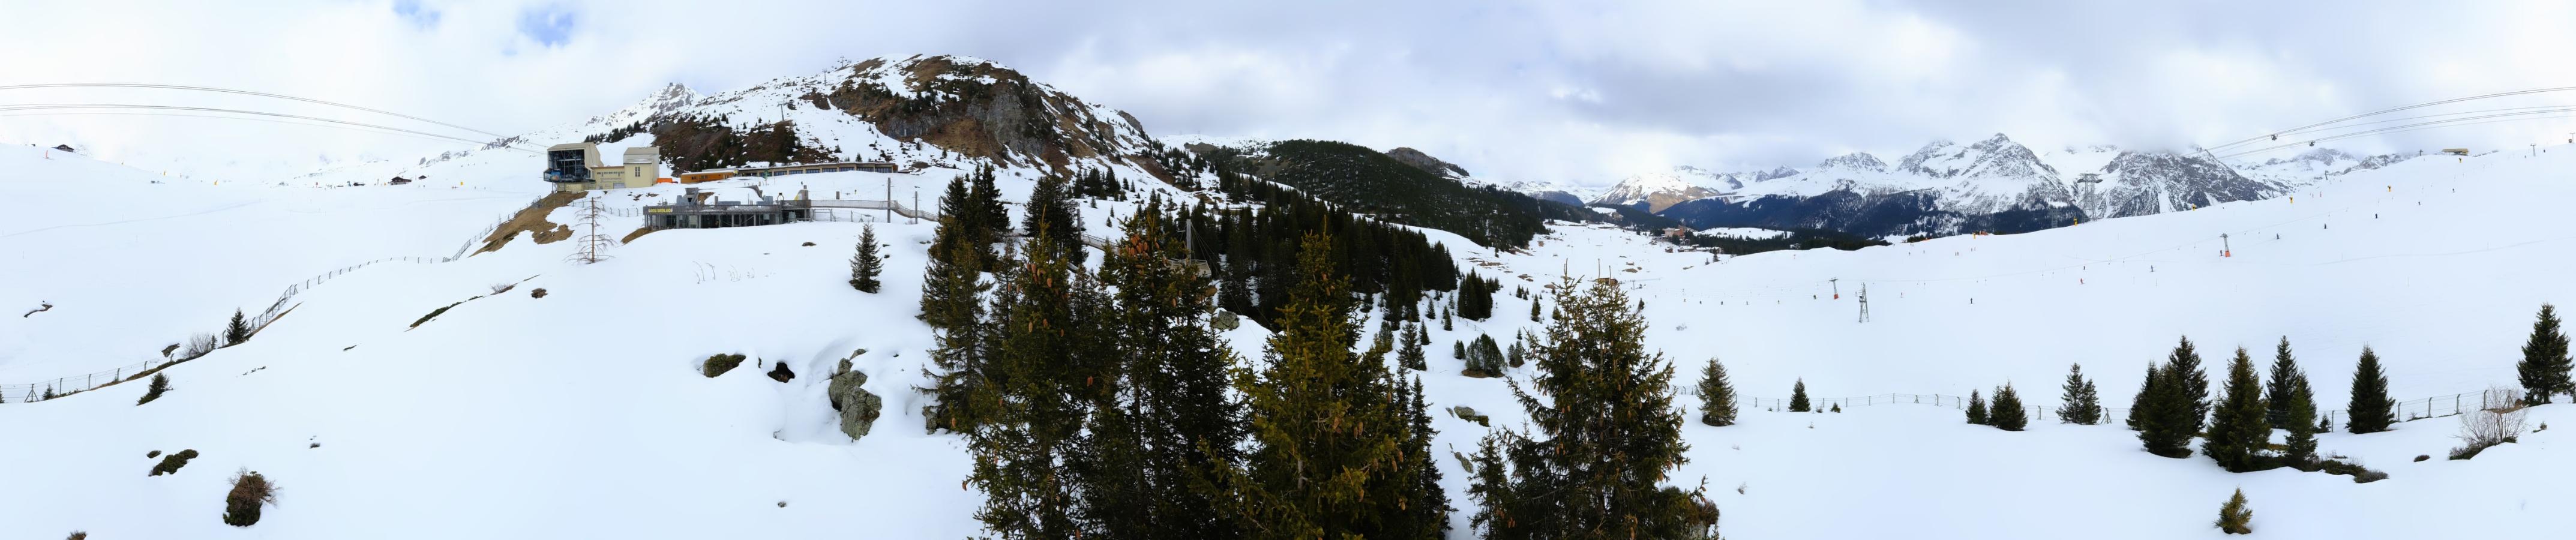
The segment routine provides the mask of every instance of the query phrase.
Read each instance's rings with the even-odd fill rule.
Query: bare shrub
[[[259,473],[243,469],[233,479],[233,486],[226,498],[226,509],[222,517],[225,524],[243,527],[251,526],[260,520],[263,506],[276,505],[275,486]]]
[[[191,337],[175,359],[180,360],[190,360],[201,357],[221,347],[220,337],[212,333],[200,333]]]
[[[2491,388],[2487,391],[2489,403],[2496,404],[2493,408],[2468,412],[2462,415],[2460,431],[2455,437],[2463,441],[2463,446],[2451,450],[2450,459],[2457,460],[2470,459],[2487,448],[2517,440],[2517,435],[2524,431],[2528,412],[2520,402],[2519,391],[2505,388]]]

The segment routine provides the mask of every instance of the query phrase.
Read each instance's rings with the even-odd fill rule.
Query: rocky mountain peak
[[[1820,169],[1839,169],[1874,172],[1886,172],[1888,165],[1874,155],[1864,152],[1854,152],[1825,160],[1816,165]]]

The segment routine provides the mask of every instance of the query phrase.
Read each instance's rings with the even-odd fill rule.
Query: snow
[[[1493,252],[1446,231],[1425,231],[1479,273],[1503,279],[1494,319],[1436,329],[1425,384],[1436,418],[1434,452],[1464,451],[1488,431],[1445,412],[1464,404],[1508,427],[1524,419],[1504,380],[1466,378],[1440,343],[1538,328],[1511,290],[1573,277],[1615,276],[1646,309],[1649,346],[1676,364],[1675,388],[1689,388],[1704,358],[1722,357],[1747,398],[1779,399],[1799,379],[1819,398],[1867,399],[1837,415],[1746,410],[1738,427],[1685,426],[1692,460],[1671,481],[1707,485],[1730,538],[1956,537],[2157,539],[2219,536],[2207,523],[2231,489],[2245,488],[2263,536],[2401,538],[2522,534],[2555,529],[2575,500],[2564,427],[2527,435],[2469,461],[2443,461],[2456,419],[2408,421],[2387,434],[2323,436],[2322,448],[2392,475],[2370,485],[2316,472],[2225,473],[2208,460],[2152,457],[2120,426],[2069,426],[2040,417],[2019,434],[1963,424],[1948,406],[1881,404],[1877,394],[1962,394],[2013,381],[2034,405],[2050,406],[2069,362],[2082,362],[2110,406],[2125,407],[2142,368],[2188,334],[2214,369],[2239,345],[2265,362],[2274,339],[2289,336],[2326,409],[2342,409],[2353,357],[2367,344],[2387,362],[2395,397],[2447,396],[2513,382],[2512,365],[2538,303],[2576,298],[2563,273],[2572,241],[2555,202],[2576,194],[2576,151],[2554,153],[2411,161],[2347,174],[2296,195],[2007,236],[1966,236],[1858,250],[1772,251],[1717,262],[1606,226],[1563,223],[1525,252]],[[599,265],[567,263],[576,244],[514,241],[501,250],[448,263],[375,264],[297,295],[298,308],[250,342],[168,369],[175,391],[139,407],[140,384],[122,384],[45,402],[0,404],[2,524],[33,539],[84,529],[104,538],[961,537],[977,534],[962,441],[920,430],[927,329],[914,318],[929,224],[875,223],[890,251],[883,294],[857,293],[843,283],[857,222],[656,232],[612,248]],[[0,148],[0,197],[32,203],[1,234],[0,307],[54,310],[0,321],[0,383],[21,383],[154,357],[159,348],[318,272],[384,256],[443,256],[542,192],[528,155],[482,150],[423,167],[433,178],[410,186],[323,188],[159,180],[155,174],[14,145]],[[861,348],[853,362],[887,403],[870,436],[854,442],[836,431],[822,388],[832,366]],[[847,191],[923,190],[925,207],[955,169],[916,174],[836,173],[765,179],[764,193]],[[248,467],[281,484],[281,505],[247,530],[218,522],[225,476]],[[1457,537],[1467,537],[1466,471],[1442,459]],[[601,204],[623,211],[678,193],[676,185],[600,192]],[[145,477],[147,450],[202,452],[174,476]],[[699,376],[696,362],[718,352],[758,359],[717,378]],[[1225,334],[1244,357],[1257,359],[1262,330],[1249,326]],[[1095,235],[1133,204],[1085,205]],[[2535,408],[2533,422],[2576,423],[2576,405]],[[1009,199],[1025,198],[1032,176],[1007,170],[999,183]],[[737,201],[763,179],[701,184]],[[760,375],[781,361],[799,375],[785,384]],[[1869,288],[1871,322],[1856,322],[1859,287]],[[602,226],[622,237],[636,217]],[[412,329],[424,313],[465,301]]]
[[[1788,236],[1791,232],[1779,230],[1744,227],[1718,227],[1693,231],[1693,234],[1704,236],[1731,237],[1756,240],[1778,238]]]

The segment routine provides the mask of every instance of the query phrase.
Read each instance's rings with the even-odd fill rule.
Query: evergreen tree
[[[1543,322],[1542,319],[1541,302],[1533,300],[1530,315],[1530,320],[1533,322]]]
[[[1501,377],[1505,361],[1505,354],[1500,349],[1496,341],[1487,335],[1480,335],[1473,344],[1468,346],[1466,366],[1462,374],[1473,377]]]
[[[1457,341],[1453,340],[1453,359],[1464,360],[1468,359],[1468,350],[1464,341]]]
[[[923,410],[929,430],[943,429],[963,433],[975,426],[977,404],[968,402],[983,378],[985,313],[981,295],[990,287],[981,279],[981,254],[990,251],[980,240],[981,229],[960,224],[961,218],[969,213],[944,213],[940,218],[924,272],[920,318],[932,328],[933,348],[928,352],[935,371],[926,374],[932,386],[918,390],[931,396],[933,402]],[[959,195],[958,203],[964,204],[962,180],[951,182],[951,195]]]
[[[857,290],[869,293],[878,293],[881,286],[879,278],[883,268],[882,258],[872,225],[866,225],[863,229],[859,242],[851,262],[852,277],[849,283]]]
[[[2359,434],[2386,431],[2396,420],[2394,401],[2388,397],[2388,381],[2376,354],[2366,345],[2359,358],[2352,381],[2348,410],[2347,430],[2352,433]]]
[[[2301,395],[2302,404],[2298,404],[2288,411],[2284,422],[2288,433],[2280,456],[2285,464],[2307,470],[2312,467],[2316,459],[2317,443],[2316,434],[2323,430],[2317,425],[2316,410],[2309,396]]]
[[[2293,409],[2302,406],[2310,408],[2313,416],[2313,392],[2302,369],[2298,365],[2285,335],[2276,346],[2275,360],[2270,369],[2266,399],[2268,405],[2267,420],[2276,429],[2292,429],[2298,424],[2290,421]]]
[[[1646,353],[1642,343],[1647,323],[1613,282],[1601,279],[1584,288],[1569,278],[1556,289],[1557,303],[1566,314],[1547,327],[1545,337],[1533,344],[1532,359],[1539,367],[1528,389],[1512,385],[1535,430],[1524,434],[1506,430],[1486,439],[1484,451],[1505,447],[1509,465],[1488,461],[1490,469],[1508,469],[1500,474],[1484,473],[1471,490],[1483,504],[1473,521],[1487,539],[1627,538],[1714,538],[1718,511],[1699,491],[1659,485],[1674,468],[1686,462],[1687,444],[1680,435],[1680,413],[1672,407],[1671,366],[1659,353]]]
[[[1810,412],[1810,404],[1802,378],[1800,378],[1795,381],[1789,407],[1790,412]]]
[[[243,312],[237,309],[235,314],[231,318],[224,333],[225,346],[238,345],[249,340],[253,331],[246,320]]]
[[[975,215],[973,223],[985,228],[985,238],[996,239],[1008,236],[1011,228],[1008,213],[995,184],[995,171],[991,164],[983,164],[973,175],[971,188],[968,192],[968,205],[965,210]]]
[[[2028,424],[2028,412],[2018,398],[2018,392],[2008,383],[1996,391],[1988,416],[1991,425],[2006,431],[2022,431]]]
[[[1427,365],[1425,353],[1422,347],[1429,341],[1419,323],[1406,325],[1404,335],[1399,339],[1402,343],[1397,352],[1398,362],[1401,367],[1412,370],[1427,370]]]
[[[1968,399],[1968,406],[1965,413],[1967,423],[1978,425],[1991,425],[1989,413],[1984,399],[1977,390],[1972,390],[1971,395]]]
[[[1697,386],[1697,397],[1701,400],[1702,406],[1701,422],[1706,425],[1723,427],[1734,424],[1737,413],[1737,406],[1734,391],[1723,366],[1716,357],[1711,357],[1704,368],[1701,381]]]
[[[2151,361],[2137,393],[2134,396],[2126,421],[2127,427],[2132,430],[2143,430],[2146,422],[2150,421],[2153,410],[2151,400],[2155,385],[2162,381],[2158,365]]]
[[[1391,537],[1401,531],[1437,530],[1430,524],[1412,522],[1420,514],[1387,501],[1400,501],[1420,489],[1422,472],[1408,456],[1429,450],[1407,447],[1417,440],[1409,424],[1384,422],[1398,414],[1392,376],[1382,363],[1355,361],[1351,350],[1358,332],[1350,315],[1352,301],[1347,278],[1336,275],[1331,237],[1312,233],[1305,238],[1295,273],[1297,282],[1278,318],[1279,330],[1269,338],[1266,367],[1258,373],[1238,373],[1234,388],[1247,398],[1252,447],[1244,466],[1229,473],[1239,522],[1252,537],[1284,539]]]
[[[2056,411],[2062,423],[2089,425],[2101,423],[2102,410],[2098,394],[2093,382],[2084,378],[2079,363],[2070,366],[2070,373],[2062,389],[2061,399],[2064,404]]]
[[[2197,433],[2204,428],[2212,406],[2207,375],[2201,367],[2202,361],[2189,339],[2184,336],[2168,358],[2166,372],[2180,383],[2178,396],[2182,402],[2188,405],[2186,433]]]
[[[1525,362],[1526,354],[1526,349],[1523,344],[1526,339],[1516,339],[1509,348],[1506,359],[1509,366],[1515,368],[1523,366]]]
[[[2253,515],[2240,487],[2234,493],[2228,502],[2223,505],[2215,524],[2219,528],[2226,534],[2249,534],[2253,531],[2250,527],[2250,521]]]
[[[1063,177],[1047,175],[1040,178],[1025,206],[1022,229],[1027,236],[1048,235],[1051,244],[1065,250],[1068,257],[1076,263],[1087,262],[1088,253],[1084,251],[1081,237],[1084,231],[1080,210]],[[1176,258],[1188,259],[1184,256]]]
[[[967,403],[978,409],[975,424],[965,429],[968,450],[975,460],[968,482],[985,494],[985,503],[974,515],[987,529],[1004,538],[1072,538],[1085,529],[1078,502],[1081,491],[1067,468],[1080,446],[1083,424],[1085,381],[1096,381],[1099,373],[1091,367],[1101,358],[1083,354],[1091,341],[1080,338],[1086,322],[1076,316],[1093,310],[1079,293],[1097,288],[1076,286],[1071,262],[1045,237],[1038,237],[1024,258],[1005,258],[1002,286],[993,299],[994,324],[987,327],[991,349]]]
[[[2195,411],[2192,398],[2187,394],[2191,377],[2180,368],[2179,362],[2169,362],[2150,371],[2155,378],[2141,391],[2136,415],[2139,437],[2144,448],[2151,453],[2169,458],[2181,458],[2190,456],[2189,440],[2197,433]],[[2168,358],[2188,358],[2179,348],[2176,355]]]
[[[2569,355],[2569,339],[2560,329],[2560,322],[2551,304],[2542,304],[2531,334],[2522,350],[2523,358],[2516,366],[2521,384],[2525,390],[2523,400],[2526,405],[2548,404],[2555,394],[2576,391],[2576,383],[2570,382],[2571,359]]]
[[[2225,392],[2218,404],[2206,438],[2201,447],[2201,453],[2210,457],[2230,472],[2248,472],[2261,469],[2267,461],[2264,454],[2271,436],[2263,387],[2248,354],[2241,346],[2229,364]]]
[[[1441,474],[1431,449],[1431,442],[1437,431],[1433,428],[1419,375],[1415,376],[1402,393],[1404,418],[1411,430],[1413,437],[1403,450],[1405,468],[1416,472],[1416,483],[1397,498],[1395,505],[1399,519],[1394,520],[1376,537],[1429,539],[1444,538],[1449,528],[1448,513],[1454,509],[1450,507],[1446,490],[1440,486]]]
[[[1237,538],[1242,534],[1221,503],[1230,491],[1222,473],[1241,459],[1243,403],[1232,396],[1229,372],[1236,358],[1202,316],[1211,304],[1206,278],[1166,262],[1184,252],[1172,215],[1154,200],[1125,224],[1127,235],[1104,251],[1097,288],[1113,291],[1104,302],[1095,302],[1085,333],[1099,350],[1091,371],[1103,382],[1068,385],[1076,396],[1091,401],[1089,426],[1068,465],[1081,492],[1086,529],[1110,538]]]

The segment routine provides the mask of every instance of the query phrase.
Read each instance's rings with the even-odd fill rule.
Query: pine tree
[[[863,229],[859,242],[851,262],[852,277],[849,283],[857,290],[869,293],[878,293],[881,287],[879,278],[883,268],[882,258],[872,225],[865,225]]]
[[[1475,342],[1467,347],[1467,360],[1463,374],[1472,377],[1499,377],[1504,369],[1505,356],[1495,340],[1488,335],[1480,335]]]
[[[1532,358],[1538,369],[1528,389],[1513,385],[1534,430],[1525,434],[1504,431],[1486,439],[1486,453],[1498,446],[1507,449],[1508,467],[1489,459],[1487,465],[1504,472],[1480,474],[1472,490],[1483,506],[1473,521],[1486,539],[1627,538],[1713,538],[1718,511],[1699,491],[1659,485],[1673,469],[1686,462],[1688,445],[1680,435],[1681,414],[1671,406],[1671,364],[1642,347],[1647,322],[1612,281],[1599,280],[1584,288],[1569,278],[1556,289],[1557,303],[1564,314],[1547,327],[1544,338],[1533,343]]]
[[[1464,341],[1457,341],[1453,340],[1453,359],[1464,360],[1468,358],[1468,351]]]
[[[153,377],[149,382],[146,393],[139,398],[137,405],[145,404],[155,400],[170,389],[169,381],[165,373],[155,373]]]
[[[924,407],[924,418],[930,430],[943,429],[963,433],[971,429],[978,420],[974,413],[979,407],[969,401],[984,377],[986,317],[981,295],[990,287],[981,279],[981,254],[990,251],[980,240],[981,229],[958,224],[967,213],[943,213],[928,256],[920,301],[921,319],[932,328],[933,349],[928,352],[935,371],[925,373],[932,386],[916,389],[931,396],[932,404]],[[951,182],[951,194],[961,197],[955,201],[964,204],[961,180]]]
[[[1425,530],[1432,525],[1409,522],[1419,515],[1391,503],[1420,488],[1420,471],[1406,456],[1428,450],[1407,448],[1416,438],[1406,423],[1387,424],[1386,419],[1396,416],[1395,386],[1383,363],[1354,361],[1352,350],[1357,332],[1350,315],[1352,299],[1346,278],[1336,275],[1331,237],[1320,234],[1306,235],[1295,272],[1297,280],[1278,319],[1279,330],[1269,338],[1266,367],[1258,373],[1238,373],[1234,387],[1247,398],[1252,447],[1243,468],[1232,470],[1228,482],[1237,488],[1235,514],[1252,537],[1286,539],[1340,538],[1376,535],[1383,531]]]
[[[1723,427],[1734,424],[1737,413],[1737,406],[1734,391],[1723,366],[1716,357],[1711,357],[1704,368],[1701,381],[1697,386],[1697,397],[1701,400],[1702,406],[1701,422],[1706,425]]]
[[[2166,371],[2180,383],[2178,397],[2189,406],[2186,433],[2197,433],[2204,428],[2212,406],[2207,375],[2201,368],[2202,360],[2186,337],[2181,339],[2175,350],[2169,356]]]
[[[1427,370],[1427,363],[1425,353],[1422,347],[1429,341],[1419,323],[1405,326],[1405,332],[1400,339],[1401,343],[1397,353],[1399,365],[1405,369],[1416,370]]]
[[[1533,300],[1530,315],[1530,320],[1533,322],[1543,322],[1542,319],[1541,302]]]
[[[2018,392],[2008,383],[1995,392],[1993,403],[1988,415],[1991,425],[2006,431],[2022,431],[2028,424],[2028,412],[2018,398]]]
[[[2190,455],[2189,441],[2197,432],[2193,401],[2187,393],[2191,378],[2179,366],[2180,362],[2170,362],[2152,369],[2153,380],[2146,385],[2139,395],[2135,418],[2142,446],[2151,453],[2169,458],[2184,458]],[[2186,351],[2179,348],[2174,358],[2187,358]]]
[[[1382,538],[1410,538],[1429,539],[1444,538],[1449,529],[1448,512],[1452,511],[1446,491],[1439,483],[1442,475],[1437,466],[1436,458],[1430,450],[1432,438],[1438,433],[1433,427],[1419,376],[1415,376],[1402,393],[1404,418],[1413,436],[1402,451],[1405,461],[1404,467],[1416,473],[1416,483],[1397,497],[1395,505],[1399,518],[1392,521],[1387,528],[1375,536]]]
[[[1065,471],[1080,445],[1086,404],[1078,394],[1097,390],[1082,385],[1099,377],[1094,363],[1103,359],[1083,353],[1094,341],[1081,338],[1086,322],[1076,317],[1096,309],[1085,305],[1084,292],[1097,290],[1096,286],[1077,286],[1071,269],[1075,267],[1048,239],[1039,236],[1023,258],[1004,258],[1002,286],[993,299],[994,324],[988,326],[991,352],[967,402],[978,409],[974,425],[965,429],[967,448],[975,461],[968,482],[985,494],[985,503],[974,515],[987,529],[1004,538],[1071,538],[1084,527],[1077,497],[1082,492]]]
[[[2556,393],[2576,392],[2576,382],[2570,382],[2571,359],[2569,355],[2569,339],[2560,329],[2560,322],[2551,304],[2542,304],[2529,339],[2522,349],[2523,359],[2516,365],[2520,381],[2525,390],[2523,400],[2526,405],[2548,404]]]
[[[1515,368],[1523,366],[1525,362],[1527,351],[1523,344],[1526,339],[1516,339],[1509,348],[1506,359],[1509,366]]]
[[[2200,451],[2231,472],[2248,472],[2261,469],[2267,461],[2264,454],[2270,438],[2270,432],[2263,386],[2255,371],[2249,354],[2241,346],[2229,364],[2224,396],[2220,400]]]
[[[238,345],[250,339],[253,331],[248,324],[242,311],[237,309],[227,325],[224,335],[226,347]]]
[[[2359,434],[2387,431],[2395,421],[2394,401],[2388,398],[2388,380],[2375,353],[2366,345],[2359,358],[2352,381],[2348,410],[2347,430],[2352,433]]]
[[[2253,514],[2248,505],[2240,487],[2234,493],[2228,502],[2223,505],[2215,524],[2219,528],[2226,534],[2251,534],[2250,524]]]
[[[2056,411],[2062,423],[2089,425],[2101,423],[2102,412],[2099,397],[2093,382],[2084,378],[2079,363],[2070,366],[2070,373],[2063,387],[2061,398],[2063,405]]]
[[[995,184],[996,178],[992,164],[985,164],[980,166],[973,176],[972,185],[968,193],[968,206],[965,210],[975,215],[973,223],[985,228],[985,238],[998,239],[1009,235],[1010,224],[1008,213]]]
[[[2292,422],[2293,409],[2302,406],[2309,408],[2312,416],[2314,407],[2312,390],[2303,371],[2298,365],[2285,335],[2276,346],[2276,356],[2270,370],[2266,399],[2268,406],[2267,419],[2274,428],[2291,429],[2300,424],[2314,422]]]
[[[2316,410],[2309,396],[2303,394],[2296,397],[2304,403],[2295,405],[2288,411],[2284,422],[2288,432],[2280,457],[2285,464],[2307,470],[2314,465],[2318,445],[2316,434],[2322,430],[2317,424]]]
[[[1230,372],[1236,358],[1202,316],[1211,304],[1206,278],[1166,262],[1184,252],[1172,215],[1156,200],[1125,222],[1126,236],[1103,251],[1097,289],[1113,290],[1106,302],[1096,302],[1084,332],[1099,349],[1092,370],[1104,382],[1079,384],[1073,394],[1091,401],[1089,425],[1068,466],[1083,495],[1083,515],[1088,529],[1111,538],[1236,538],[1242,534],[1222,504],[1229,491],[1222,472],[1238,463],[1243,435],[1243,403],[1232,395]]]
[[[1968,400],[1968,406],[1966,410],[1966,417],[1967,423],[1978,425],[1991,425],[1990,416],[1985,401],[1978,391],[1972,390]]]
[[[1798,378],[1793,387],[1793,393],[1790,399],[1789,411],[1793,412],[1810,412],[1810,404],[1802,378]]]
[[[2199,358],[2188,339],[2183,338],[2164,364],[2150,366],[2148,378],[2135,398],[2129,420],[2130,427],[2139,431],[2138,437],[2146,451],[2165,457],[2180,458],[2190,456],[2189,440],[2199,432],[2206,415],[2206,377],[2199,369]]]
[[[1444,308],[1441,315],[1441,328],[1445,331],[1454,331],[1453,320],[1453,310]]]
[[[2151,400],[2156,384],[2162,380],[2158,364],[2150,362],[2137,392],[2134,396],[2126,421],[2127,427],[2132,430],[2143,430],[2153,411]]]

